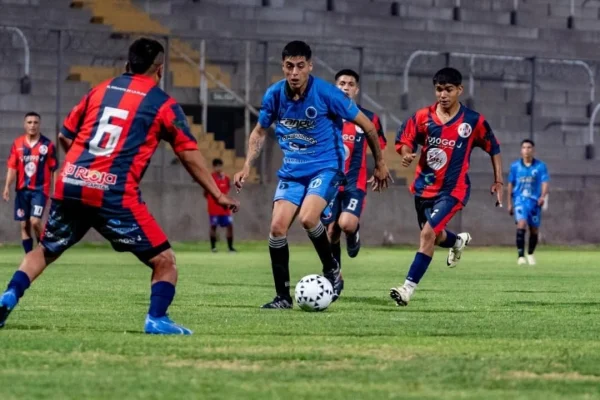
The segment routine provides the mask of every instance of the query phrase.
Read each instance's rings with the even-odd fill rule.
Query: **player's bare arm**
[[[417,154],[412,151],[408,146],[404,145],[401,147],[400,154],[401,158],[402,156],[402,166],[406,168],[410,166],[413,161],[416,157]]]
[[[243,169],[234,175],[234,184],[238,193],[240,192],[246,179],[250,175],[250,170],[254,162],[260,156],[267,134],[267,129],[261,126],[258,122],[249,136],[248,151]]]
[[[390,174],[382,153],[377,129],[370,119],[364,114],[364,113],[360,112],[359,113],[353,122],[362,128],[366,136],[367,142],[375,160],[376,165],[373,173],[373,177],[368,181],[372,183],[372,187],[374,191],[379,191],[387,189],[390,181],[393,181]]]
[[[68,138],[61,133],[59,133],[58,138],[58,140],[65,153],[69,150],[73,142],[73,140]]]
[[[546,197],[549,191],[549,183],[547,182],[543,182],[542,185],[542,192],[539,199],[538,200],[538,204],[539,206],[543,206],[545,202]]]
[[[507,204],[509,215],[513,216],[514,212],[512,201],[512,198],[513,186],[512,182],[509,182],[507,186]]]
[[[494,173],[494,182],[491,186],[490,190],[492,195],[496,194],[497,199],[496,206],[502,207],[503,193],[503,186],[504,182],[503,180],[502,163],[501,154],[499,153],[492,156],[491,157]]]
[[[234,212],[237,212],[239,205],[238,201],[230,198],[222,193],[213,178],[210,171],[206,166],[204,158],[199,150],[185,150],[176,154],[188,172],[202,187],[205,191],[211,194],[220,205],[226,206]]]
[[[17,176],[17,172],[16,170],[12,168],[8,168],[7,172],[5,185],[3,193],[3,199],[7,202],[9,201],[10,197],[10,189],[11,185],[13,185],[15,181]]]

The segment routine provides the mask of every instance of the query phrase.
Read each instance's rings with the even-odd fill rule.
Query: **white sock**
[[[463,241],[461,237],[457,235],[455,245],[454,244],[453,248],[457,249],[461,247],[463,245]]]

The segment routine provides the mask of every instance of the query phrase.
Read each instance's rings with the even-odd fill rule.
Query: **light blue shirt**
[[[511,167],[508,180],[513,186],[512,196],[515,203],[528,199],[537,201],[542,196],[542,184],[550,180],[546,164],[540,160],[534,159],[530,166],[526,166],[521,159],[516,161],[511,165]]]
[[[282,166],[278,172],[280,179],[297,179],[315,176],[321,171],[328,169],[344,172],[344,162],[345,154],[342,135],[343,120],[353,121],[359,113],[357,105],[337,87],[319,78],[309,76],[307,87],[303,95],[297,100],[293,100],[293,95],[286,81],[282,80],[272,85],[264,95],[258,121],[264,129],[275,123],[275,133],[284,156]]]

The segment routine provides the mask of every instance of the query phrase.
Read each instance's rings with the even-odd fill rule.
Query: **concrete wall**
[[[551,193],[548,212],[543,213],[542,238],[548,244],[567,244],[600,243],[600,196],[600,189],[573,191],[555,191]],[[205,201],[199,186],[166,184],[143,184],[144,197],[153,213],[172,241],[207,240],[208,227]],[[417,244],[418,231],[412,198],[404,186],[395,186],[384,194],[370,193],[363,219],[361,238],[369,245],[379,245],[383,242],[385,230],[393,235],[394,243]],[[495,200],[486,190],[474,190],[467,208],[456,217],[450,227],[456,231],[467,230],[474,236],[473,245],[509,245],[514,243],[514,223],[505,208],[499,209],[494,207]],[[242,208],[235,218],[236,237],[240,240],[262,240],[268,238],[272,196],[276,185],[271,184],[263,186],[257,185],[246,187],[239,197],[242,202]],[[2,202],[0,208],[0,242],[19,242],[18,225],[12,220],[13,204]],[[297,222],[290,231],[290,241],[307,241],[306,237]],[[98,234],[89,234],[85,240],[101,240]]]

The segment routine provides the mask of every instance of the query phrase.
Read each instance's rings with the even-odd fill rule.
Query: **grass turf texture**
[[[0,386],[2,399],[188,398],[211,399],[307,399],[458,398],[513,399],[600,398],[599,286],[598,250],[570,251],[541,248],[536,267],[518,267],[513,249],[468,249],[458,269],[445,268],[445,252],[439,251],[410,306],[398,309],[388,296],[389,287],[402,282],[415,250],[364,249],[356,260],[343,259],[347,289],[340,300],[323,313],[259,310],[258,306],[274,296],[266,244],[238,244],[239,254],[209,254],[205,243],[194,253],[187,244],[176,253],[181,276],[171,314],[174,320],[196,331],[192,337],[154,337],[141,334],[149,296],[149,270],[128,254],[117,254],[106,248],[77,247],[68,253],[33,285],[0,332]],[[307,274],[318,272],[318,258],[310,246],[291,246],[292,282]],[[3,287],[23,255],[18,248],[2,248],[0,260],[0,277]]]

